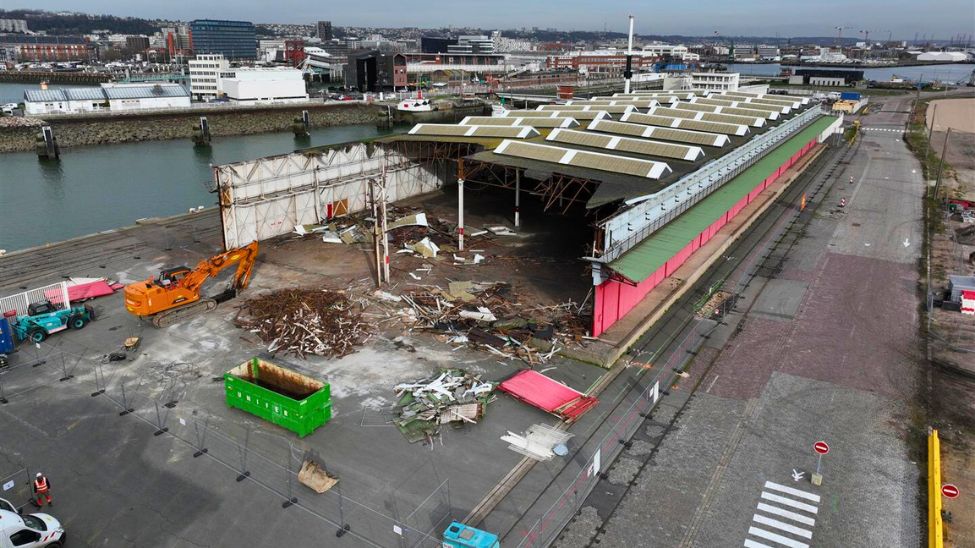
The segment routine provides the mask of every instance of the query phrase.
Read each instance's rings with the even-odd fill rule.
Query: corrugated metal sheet
[[[744,197],[801,149],[834,121],[835,117],[823,116],[784,143],[672,222],[611,263],[610,268],[632,281],[639,282],[647,278]]]
[[[29,102],[47,102],[68,101],[67,97],[62,89],[49,89],[45,90],[25,90],[25,100]]]
[[[69,100],[85,100],[102,101],[106,100],[106,95],[101,87],[88,87],[86,88],[67,88],[63,90]]]
[[[116,86],[104,88],[106,96],[110,99],[135,99],[161,97],[182,97],[189,96],[189,92],[182,86],[178,84],[170,84],[159,84],[139,86]]]

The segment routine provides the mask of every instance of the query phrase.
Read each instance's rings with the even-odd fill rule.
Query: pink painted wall
[[[707,228],[698,235],[648,278],[635,285],[614,280],[609,280],[595,287],[593,327],[593,336],[598,336],[633,309],[644,297],[667,277],[671,276],[697,250],[705,244],[749,203],[808,152],[817,145],[817,140],[813,139],[804,146]]]

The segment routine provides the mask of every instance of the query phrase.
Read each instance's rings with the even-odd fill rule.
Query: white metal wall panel
[[[325,214],[327,204],[345,200],[351,213],[365,210],[369,205],[369,180],[381,180],[385,161],[388,201],[395,201],[438,189],[443,184],[436,175],[408,158],[393,151],[374,150],[370,157],[366,144],[356,144],[344,149],[329,150],[321,154],[295,153],[218,166],[214,170],[219,193],[227,248],[239,247],[255,240],[264,240],[290,232],[298,224],[311,224],[319,222]]]

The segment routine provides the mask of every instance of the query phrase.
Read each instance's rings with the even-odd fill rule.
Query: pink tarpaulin
[[[532,370],[522,370],[500,384],[499,388],[517,399],[550,413],[554,414],[565,420],[570,422],[575,420],[598,403],[597,399],[583,394],[542,374]]]
[[[109,295],[124,286],[118,283],[110,284],[104,279],[96,279],[96,280],[74,283],[69,282],[67,289],[69,300],[74,302]],[[49,299],[59,299],[60,295],[58,290],[45,292],[45,296]]]

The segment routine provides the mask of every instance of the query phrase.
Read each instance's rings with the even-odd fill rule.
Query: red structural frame
[[[706,229],[699,234],[649,277],[635,285],[631,283],[612,278],[596,286],[593,319],[593,336],[599,336],[633,309],[647,294],[684,264],[693,253],[708,242],[724,225],[737,215],[762,192],[800,159],[817,145],[818,139],[814,138],[727,211]]]

